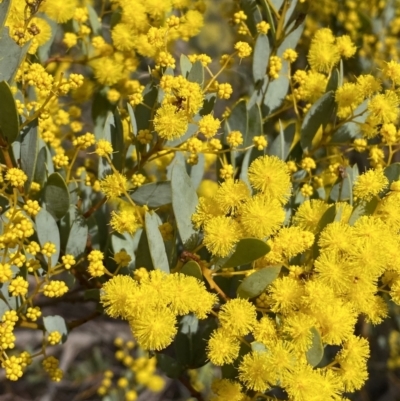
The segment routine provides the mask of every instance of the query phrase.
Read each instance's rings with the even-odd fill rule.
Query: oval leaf
[[[14,98],[9,85],[4,81],[0,81],[0,97],[1,101],[0,116],[0,134],[3,139],[6,143],[10,145],[18,137],[19,133],[19,118]]]
[[[322,360],[324,352],[324,349],[322,341],[320,334],[317,329],[313,327],[312,329],[311,327],[312,337],[312,344],[311,348],[307,351],[306,356],[308,362],[311,366],[315,367]]]
[[[257,38],[254,48],[253,67],[252,65],[253,71],[253,78],[255,82],[262,80],[266,74],[268,64],[270,55],[270,46],[268,36],[263,34],[259,34]]]
[[[151,214],[146,212],[145,219],[145,227],[147,235],[147,239],[149,247],[150,254],[154,268],[161,270],[167,273],[170,272],[169,268],[168,259],[166,254],[165,247],[161,233],[159,229],[159,221],[158,217],[155,213]]]
[[[200,61],[196,61],[193,65],[187,77],[188,81],[197,83],[201,86],[203,86],[204,82],[204,68],[201,62]]]
[[[152,208],[156,208],[164,205],[172,203],[172,198],[171,181],[161,181],[147,184],[141,186],[131,194],[131,197],[134,202],[140,205],[146,205]]]
[[[36,119],[27,126],[22,130],[21,135],[21,144],[20,148],[21,166],[22,170],[25,172],[28,178],[24,185],[24,189],[26,193],[28,193],[35,174],[36,167],[39,149],[38,120]]]
[[[183,244],[187,243],[190,240],[197,234],[192,225],[191,218],[198,204],[198,199],[196,191],[189,176],[188,175],[184,166],[178,163],[172,169],[171,179],[172,199],[172,204],[176,220],[179,233]]]
[[[325,94],[312,105],[310,109],[307,113],[304,119],[301,129],[301,133],[300,142],[302,147],[304,151],[310,150],[313,140],[317,132],[321,125],[324,127],[330,120],[335,107],[335,99],[334,94],[332,91]]]
[[[66,254],[71,254],[77,259],[82,256],[85,250],[87,244],[88,230],[88,226],[85,220],[82,215],[77,215],[75,220],[73,221],[72,226],[69,233],[68,240],[66,246]]]
[[[263,256],[269,252],[271,247],[263,241],[259,239],[253,238],[244,238],[238,242],[235,250],[231,256],[223,265],[223,267],[234,267],[247,264]]]
[[[201,281],[203,280],[203,278],[200,266],[194,261],[189,261],[183,266],[180,272],[185,275],[194,277]]]
[[[43,317],[43,323],[47,333],[52,333],[50,332],[58,331],[62,336],[62,344],[66,341],[68,333],[68,329],[65,322],[64,318],[58,315],[53,315],[55,316],[49,316]]]
[[[265,291],[265,290],[278,276],[281,270],[281,266],[270,266],[257,271],[244,279],[237,289],[237,296],[240,298],[248,299],[257,297],[258,296]]]
[[[39,242],[42,247],[47,242],[53,243],[56,247],[56,252],[51,256],[51,260],[52,266],[56,266],[60,252],[60,236],[58,227],[54,218],[49,212],[42,208],[35,218],[36,230]]]
[[[70,204],[70,196],[68,188],[63,177],[58,173],[54,173],[49,176],[44,189],[44,199],[46,206],[47,211],[51,213],[57,220],[61,218],[68,212]]]

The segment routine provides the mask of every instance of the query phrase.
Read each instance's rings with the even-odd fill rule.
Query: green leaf
[[[247,17],[246,24],[250,31],[252,36],[254,37],[256,36],[258,32],[257,31],[256,24],[262,21],[262,17],[261,13],[258,8],[256,0],[240,0],[240,9],[243,10]]]
[[[151,214],[146,212],[145,219],[145,227],[147,235],[147,239],[149,247],[150,254],[154,268],[161,270],[167,273],[170,272],[167,255],[165,249],[165,247],[161,233],[159,229],[160,222],[158,217],[156,213]]]
[[[212,93],[206,94],[204,100],[202,109],[198,112],[200,116],[204,116],[213,112],[215,104],[217,98],[216,98],[215,94]]]
[[[252,64],[254,82],[262,80],[266,74],[271,50],[270,47],[268,36],[263,34],[259,34],[256,41],[254,48],[253,65]]]
[[[152,258],[150,252],[149,245],[147,237],[146,230],[143,230],[141,234],[138,247],[135,254],[135,268],[144,267],[148,270],[151,270],[156,268],[156,266],[153,266]]]
[[[201,62],[200,61],[196,61],[193,65],[187,77],[188,81],[197,83],[202,87],[203,87],[204,81],[204,68]]]
[[[91,300],[100,301],[100,289],[96,288],[92,288],[94,289],[88,289],[84,291],[84,300]]]
[[[10,145],[15,141],[19,134],[19,118],[14,98],[9,85],[4,81],[0,81],[0,97],[1,101],[0,116],[0,134],[3,139]],[[1,71],[0,76],[1,78]]]
[[[268,75],[265,75],[262,81],[257,81],[259,82],[255,85],[255,89],[252,94],[248,102],[247,108],[251,108],[254,104],[258,104],[260,106],[263,101],[268,88],[269,83],[269,79]]]
[[[200,367],[206,364],[208,360],[206,351],[207,341],[212,333],[217,327],[217,321],[213,316],[203,320],[199,320],[193,315],[185,315],[180,321],[178,334],[176,336],[174,342],[174,348],[178,362],[186,368],[195,369]]]
[[[381,198],[388,193],[390,189],[390,185],[395,181],[398,181],[400,178],[400,163],[393,163],[385,168],[384,170],[384,174],[387,178],[389,182],[389,184],[387,188],[380,193]]]
[[[369,216],[373,214],[378,204],[379,200],[376,197],[371,200],[367,202],[365,201],[361,201],[357,204],[353,210],[348,223],[352,227],[358,219],[363,216]]]
[[[2,30],[5,22],[7,18],[11,2],[11,0],[3,0],[1,4],[0,2],[0,30]]]
[[[246,104],[246,100],[242,99],[235,105],[231,113],[227,119],[225,125],[225,131],[226,135],[233,131],[241,131],[243,138],[247,138],[248,124],[248,118],[249,120],[248,112]]]
[[[58,260],[60,252],[60,236],[58,227],[54,218],[49,212],[42,208],[36,216],[35,218],[36,230],[39,242],[42,248],[46,242],[50,242],[54,244],[56,248],[56,252],[51,256],[51,260],[52,266],[55,266]]]
[[[324,354],[324,349],[322,341],[320,334],[317,329],[313,327],[312,329],[311,327],[312,337],[312,345],[310,349],[306,352],[306,358],[309,364],[314,367],[317,366],[322,359]]]
[[[249,299],[254,298],[258,296],[263,293],[268,286],[277,278],[281,270],[281,266],[271,266],[259,270],[244,279],[237,289],[237,296],[240,298]]]
[[[43,64],[48,60],[51,48],[53,44],[56,37],[61,29],[61,25],[58,25],[56,21],[50,18],[44,13],[40,13],[40,18],[44,19],[50,27],[51,31],[51,35],[49,39],[42,45],[40,45],[37,52],[39,57],[40,62]]]
[[[65,321],[64,318],[58,315],[53,315],[55,316],[49,316],[43,317],[43,324],[48,334],[49,333],[56,331],[58,331],[62,336],[62,342],[63,344],[66,340],[68,335],[68,329]]]
[[[0,36],[0,80],[7,81],[10,85],[18,69],[24,59],[31,42],[27,42],[22,48],[9,36],[9,27],[5,27],[1,29]],[[1,93],[2,105],[3,103],[3,94]]]
[[[95,36],[102,36],[102,26],[96,11],[95,10],[90,4],[87,4],[86,6],[88,10],[89,20],[90,24],[92,28],[92,31]]]
[[[194,188],[197,190],[202,181],[204,175],[205,163],[205,159],[204,154],[200,153],[199,155],[198,153],[198,161],[196,165],[191,166],[190,175],[191,180]]]
[[[303,21],[299,26],[298,26],[289,34],[288,34],[279,46],[277,51],[277,55],[278,57],[282,57],[283,53],[288,49],[295,49],[298,43],[303,32],[305,25]],[[282,72],[281,70],[280,75]]]
[[[32,181],[33,181],[36,168],[39,146],[38,123],[37,118],[31,122],[22,130],[20,138],[21,142],[20,150],[21,164],[21,168],[26,174],[28,178],[24,185],[25,194],[29,192]]]
[[[342,201],[351,200],[353,196],[352,193],[353,182],[355,181],[353,174],[354,172],[352,167],[347,166],[345,170],[343,177],[340,174],[337,181],[333,186],[329,195],[331,199],[337,202]]]
[[[132,129],[133,136],[135,136],[136,137],[138,133],[138,130],[135,116],[134,111],[132,107],[129,103],[127,103],[127,107],[130,118],[131,125]]]
[[[78,214],[73,222],[70,230],[66,247],[65,253],[73,255],[76,259],[80,258],[84,253],[86,248],[88,235],[88,226],[85,219],[81,214]]]
[[[111,112],[112,107],[106,97],[105,89],[97,92],[93,95],[92,110],[92,120],[94,124],[94,130],[93,132],[97,140],[100,139],[104,139],[104,129],[109,110]]]
[[[252,145],[254,136],[258,136],[263,134],[263,127],[262,116],[260,108],[258,104],[254,104],[248,111],[248,126],[246,136],[243,137],[243,143],[240,147],[247,147]]]
[[[288,71],[288,63],[283,63],[281,71],[279,73],[279,77],[269,82],[268,88],[267,88],[263,103],[267,109],[267,114],[272,112],[281,106],[286,97],[289,88]]]
[[[183,266],[180,272],[185,275],[194,277],[201,281],[203,280],[203,277],[200,266],[194,261],[189,261]]]
[[[152,111],[157,99],[158,91],[157,87],[153,84],[147,84],[142,94],[143,96],[143,104],[140,104],[135,107],[135,114],[137,125],[137,130],[150,129],[152,132],[152,121],[154,116]]]
[[[57,220],[63,217],[68,211],[70,204],[70,197],[69,193],[68,188],[64,179],[59,173],[54,173],[49,176],[44,189],[44,199],[46,206],[47,211],[51,213]]]
[[[313,104],[307,113],[302,124],[300,141],[303,151],[309,151],[312,145],[312,142],[318,130],[321,126],[325,127],[330,120],[334,110],[335,106],[335,98],[333,92],[327,92]]]
[[[181,73],[183,77],[187,78],[189,73],[192,68],[193,64],[191,63],[189,59],[185,54],[181,54],[180,59],[180,63]]]
[[[313,254],[315,260],[319,255],[319,248],[318,243],[320,235],[324,228],[329,224],[335,221],[336,213],[336,205],[332,203],[322,216],[316,227],[315,234],[316,234],[314,243],[313,248]]]
[[[280,127],[280,132],[278,136],[274,140],[271,146],[268,151],[268,154],[277,156],[284,161],[286,161],[289,155],[292,144],[295,136],[296,130],[296,123],[289,124],[284,130],[282,126],[280,119],[279,121]]]
[[[228,260],[223,264],[223,267],[234,267],[244,265],[253,261],[265,255],[270,251],[270,247],[263,241],[259,239],[255,238],[245,238],[240,240],[236,246],[235,250]]]
[[[124,163],[124,145],[123,128],[120,116],[117,109],[113,112],[109,112],[106,120],[104,129],[103,138],[107,140],[112,144],[113,150],[111,157],[114,167],[120,172],[122,171]],[[109,168],[107,162],[107,169]]]
[[[179,362],[170,356],[166,354],[160,353],[156,353],[157,365],[161,370],[163,372],[169,377],[174,379],[179,378],[184,371],[185,369]]]
[[[135,253],[138,248],[139,243],[143,230],[140,228],[132,235],[128,233],[121,234],[117,233],[113,233],[111,236],[111,242],[114,253],[116,253],[122,250],[125,250],[127,254],[131,257],[131,261],[128,266],[129,270],[133,268],[135,264]]]
[[[189,176],[188,175],[184,166],[178,163],[172,169],[171,179],[172,199],[172,204],[178,229],[181,239],[184,244],[193,238],[196,234],[191,221],[191,216],[195,211],[198,204],[198,199],[196,191]]]
[[[132,193],[130,195],[133,201],[139,205],[146,205],[152,208],[156,208],[168,204],[172,203],[172,198],[171,181],[160,181],[156,182],[142,185]]]
[[[260,342],[254,341],[250,343],[252,351],[256,352],[260,352],[262,353],[267,351],[267,350],[266,346],[262,343]]]
[[[327,85],[326,90],[325,92],[334,91],[338,88],[340,77],[340,73],[338,69],[335,69],[332,73]]]

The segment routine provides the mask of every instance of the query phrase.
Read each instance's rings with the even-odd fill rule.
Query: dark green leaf
[[[80,214],[78,214],[72,224],[69,234],[65,252],[72,255],[77,259],[78,259],[83,255],[86,248],[88,235],[88,227],[85,218]]]
[[[120,172],[122,171],[124,163],[124,144],[123,129],[121,119],[118,110],[116,110],[112,113],[111,111],[109,112],[106,120],[104,129],[103,138],[111,142],[113,148],[113,152],[111,156],[112,161],[115,168]]]
[[[325,92],[334,91],[338,88],[340,76],[340,74],[339,70],[335,69],[332,73],[327,85],[326,90]]]
[[[148,270],[152,270],[156,268],[153,264],[150,252],[149,245],[147,237],[146,230],[143,230],[141,235],[140,238],[138,247],[136,251],[135,258],[136,263],[135,264],[135,268],[144,267]]]
[[[84,291],[84,299],[87,300],[91,300],[100,301],[100,289],[96,288],[92,289],[88,289]]]
[[[296,123],[289,124],[284,130],[282,126],[281,121],[279,121],[280,125],[280,132],[278,136],[274,140],[271,146],[268,150],[268,154],[277,156],[284,161],[288,158],[293,141],[295,136],[296,130]]]
[[[248,125],[248,113],[246,105],[246,101],[243,99],[238,102],[234,107],[231,113],[227,119],[225,125],[225,130],[227,135],[232,131],[241,131],[243,138],[247,137]]]
[[[6,81],[0,81],[0,97],[1,101],[0,116],[0,134],[5,140],[9,145],[15,141],[19,134],[19,118],[18,113],[13,95],[9,86]],[[0,71],[0,78],[2,77]]]
[[[54,173],[49,176],[44,189],[44,199],[46,206],[47,211],[51,213],[56,219],[59,219],[65,215],[68,211],[70,203],[69,191],[64,179],[59,173]]]
[[[178,229],[181,239],[184,244],[194,237],[196,233],[191,222],[191,216],[195,211],[198,204],[198,198],[194,187],[189,176],[188,175],[184,166],[178,163],[173,168],[171,177],[172,199],[172,204],[177,224]]]
[[[400,180],[400,163],[393,163],[385,168],[384,170],[384,174],[387,178],[389,182],[389,184],[386,190],[385,189],[381,195],[381,197],[387,193],[390,189],[390,185],[395,181],[396,181]]]
[[[200,61],[196,61],[193,65],[187,77],[188,81],[197,83],[201,86],[203,86],[204,82],[204,68],[201,62]]]
[[[352,167],[347,166],[345,169],[344,175],[339,175],[338,179],[332,188],[329,197],[333,200],[337,202],[339,201],[348,200],[352,199],[353,195],[352,194],[352,188],[355,178],[353,178],[353,171]]]
[[[22,130],[20,138],[21,142],[20,152],[21,162],[21,168],[26,174],[28,178],[24,186],[25,192],[28,193],[30,189],[31,184],[34,178],[34,173],[35,173],[38,154],[39,146],[39,137],[38,132],[37,119],[36,119],[30,123]]]
[[[9,32],[9,27],[2,27],[0,34],[0,80],[6,81],[11,84],[18,69],[22,62],[31,43],[30,41],[26,43],[22,48],[10,37]],[[2,103],[3,105],[3,94],[1,94]]]
[[[178,361],[166,354],[158,353],[156,355],[157,361],[157,365],[161,370],[163,372],[169,377],[174,379],[179,378],[185,369]]]
[[[152,259],[152,263],[155,268],[163,271],[169,273],[169,268],[168,259],[166,254],[165,247],[161,233],[159,229],[160,222],[158,217],[156,213],[151,214],[146,212],[145,219],[145,226],[151,259]]]
[[[327,92],[311,106],[310,110],[307,113],[302,124],[300,142],[302,147],[304,151],[309,151],[312,145],[312,142],[318,130],[321,126],[325,127],[330,120],[334,110],[335,106],[335,98],[333,92]]]
[[[160,181],[158,182],[150,183],[141,186],[130,195],[134,202],[140,205],[146,205],[152,208],[156,208],[168,204],[172,203],[171,181]]]
[[[268,36],[263,34],[259,34],[256,41],[254,48],[253,65],[252,64],[253,72],[253,78],[255,82],[262,80],[266,74],[268,64],[270,55],[270,46]]]
[[[188,276],[192,276],[200,280],[201,282],[203,279],[203,277],[200,266],[194,261],[189,261],[183,266],[180,272]]]
[[[192,64],[189,59],[185,54],[181,54],[180,59],[180,63],[181,73],[183,77],[187,78],[189,73],[192,68]]]
[[[138,130],[135,116],[134,111],[132,107],[129,103],[127,103],[127,107],[130,118],[131,125],[132,129],[132,133],[134,137],[136,137],[138,133]]]
[[[254,104],[248,111],[248,127],[246,136],[243,137],[243,143],[240,147],[247,147],[252,145],[254,136],[258,136],[263,134],[263,125],[261,112],[260,108],[258,104]]]
[[[52,333],[50,332],[58,331],[62,336],[62,344],[66,341],[68,333],[68,329],[65,322],[64,318],[58,315],[53,315],[55,316],[49,316],[43,317],[43,323],[47,333]]]
[[[54,244],[56,248],[56,252],[51,256],[51,260],[52,266],[56,266],[60,252],[60,236],[58,227],[55,220],[51,214],[43,208],[42,208],[35,218],[36,230],[39,242],[42,248],[46,242],[50,242]]]
[[[258,104],[260,106],[263,102],[266,93],[268,88],[269,83],[269,79],[268,75],[265,75],[262,81],[260,81],[255,85],[255,89],[250,98],[247,105],[247,108],[251,108],[254,104]]]
[[[265,255],[270,251],[270,247],[263,241],[259,239],[255,238],[245,238],[240,240],[236,246],[235,250],[230,258],[224,263],[223,267],[234,267],[247,264]]]
[[[306,357],[309,364],[314,367],[317,366],[322,359],[324,354],[324,349],[322,341],[320,334],[317,329],[313,327],[312,329],[311,327],[312,337],[312,345],[310,349],[306,352]]]
[[[240,9],[243,10],[247,17],[246,24],[250,31],[253,37],[257,35],[257,30],[256,25],[260,22],[262,21],[262,16],[257,6],[257,2],[254,0],[240,0]]]
[[[206,94],[204,99],[203,106],[199,113],[200,116],[203,116],[209,114],[214,110],[214,106],[216,101],[216,97],[215,94],[209,93],[210,94]]]
[[[94,134],[96,137],[96,139],[104,139],[104,128],[108,113],[113,108],[106,98],[106,94],[104,90],[95,93],[93,97],[92,108],[92,120],[94,124]]]
[[[237,289],[237,296],[240,298],[249,299],[254,298],[258,296],[265,291],[268,286],[277,278],[281,270],[281,266],[271,266],[259,270],[244,279]]]
[[[313,254],[315,260],[319,255],[319,250],[318,243],[320,235],[324,228],[329,224],[335,221],[336,213],[336,208],[335,204],[333,204],[329,206],[329,207],[322,216],[317,226],[315,231],[316,235],[315,240],[313,247]]]

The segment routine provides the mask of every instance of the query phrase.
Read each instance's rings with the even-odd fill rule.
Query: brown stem
[[[90,315],[84,318],[79,319],[72,321],[68,323],[68,329],[71,330],[82,325],[91,320],[92,320],[101,315],[99,312],[95,311]]]
[[[191,396],[195,398],[199,401],[204,401],[204,399],[201,393],[195,389],[194,388],[190,382],[184,377],[180,376],[182,377],[179,377],[179,381],[189,390]]]
[[[83,214],[83,216],[84,218],[88,218],[95,212],[107,201],[107,197],[105,195],[98,203],[94,205],[87,211]]]

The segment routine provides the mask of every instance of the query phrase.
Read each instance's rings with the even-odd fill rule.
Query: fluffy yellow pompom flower
[[[371,116],[376,118],[376,124],[385,123],[396,123],[398,118],[399,113],[398,109],[399,105],[399,99],[396,93],[392,90],[388,90],[383,94],[377,94],[369,101],[368,106],[368,110],[371,114]]]
[[[217,132],[220,127],[220,123],[221,123],[219,119],[215,118],[210,114],[206,114],[198,123],[200,132],[205,135],[206,138],[212,138]]]
[[[232,179],[228,179],[218,188],[217,192],[214,197],[215,202],[216,202],[221,210],[225,213],[233,213],[245,202],[250,199],[250,191],[247,185],[242,181],[235,181]]]
[[[252,330],[256,323],[256,310],[254,305],[248,301],[240,298],[236,298],[228,301],[225,305],[223,305],[218,315],[218,318],[221,324],[222,328],[226,329],[230,334],[238,336],[242,336],[246,335]]]
[[[125,176],[119,173],[115,173],[105,177],[104,179],[100,181],[100,187],[102,192],[109,198],[116,198],[126,192],[128,188],[127,180]]]
[[[64,0],[60,2],[59,0],[47,0],[40,3],[40,11],[44,12],[48,16],[52,19],[59,23],[64,23],[71,19],[74,15],[76,9],[78,5],[77,0]]]
[[[236,221],[228,217],[223,216],[219,216],[209,219],[206,223],[204,229],[204,244],[209,251],[214,255],[221,257],[225,257],[232,251],[234,246],[240,240],[240,226]]]
[[[211,387],[213,393],[219,397],[215,400],[220,400],[239,401],[243,400],[244,395],[241,391],[242,387],[240,383],[226,379],[217,379],[212,382]]]
[[[371,200],[374,196],[378,196],[378,194],[390,184],[387,178],[384,174],[383,170],[375,170],[371,169],[366,172],[358,177],[354,185],[353,192],[356,197],[366,200]]]
[[[103,139],[100,139],[97,143],[95,153],[100,156],[102,157],[106,155],[111,155],[112,151],[113,153],[113,148],[111,143],[107,140]]]
[[[240,41],[236,43],[235,42],[234,49],[238,51],[238,54],[240,58],[244,58],[250,56],[252,52],[252,48],[251,47],[248,43]]]
[[[184,110],[180,110],[172,104],[164,103],[157,111],[156,115],[153,122],[155,130],[156,130],[161,138],[169,140],[175,139],[180,137],[184,135],[187,130],[188,126],[188,120],[186,114]]]
[[[290,195],[291,191],[290,173],[285,162],[275,156],[264,156],[258,158],[253,161],[249,168],[248,173],[249,180],[252,186],[256,189],[267,195],[272,199],[278,199],[281,203],[285,203]]]
[[[151,310],[147,310],[136,318],[130,321],[130,327],[140,346],[146,350],[160,350],[165,348],[170,345],[177,332],[176,324],[177,320],[175,315],[169,308],[163,307],[159,307]]]
[[[240,348],[240,343],[238,339],[230,334],[229,332],[223,329],[217,329],[212,333],[207,345],[207,355],[210,360],[214,365],[219,366],[232,363],[238,357]]]
[[[127,311],[127,303],[129,296],[138,290],[138,283],[129,276],[122,275],[115,276],[104,284],[100,296],[100,300],[105,309],[106,313],[110,316],[115,318],[120,317],[126,319],[129,315],[129,311]]]
[[[268,382],[271,378],[271,373],[274,367],[269,364],[266,352],[252,352],[245,355],[242,360],[239,366],[239,380],[244,383],[247,388],[260,392],[264,392],[270,387]]]

